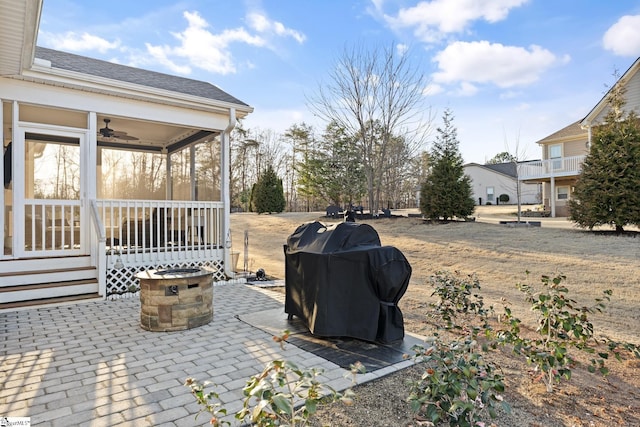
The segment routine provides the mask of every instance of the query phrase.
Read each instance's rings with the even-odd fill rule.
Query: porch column
[[[98,196],[102,197],[101,189],[98,185],[98,181],[102,176],[102,157],[98,154],[99,150],[97,144],[97,116],[96,112],[89,112],[88,117],[87,129],[86,148],[84,157],[80,159],[87,165],[85,174],[81,175],[81,179],[85,179],[85,183],[81,183],[81,188],[84,188],[84,195],[85,201],[83,204],[88,200],[95,200]]]
[[[0,258],[4,257],[4,252],[5,240],[9,234],[7,225],[5,222],[5,212],[6,208],[4,199],[5,197],[5,190],[3,184],[3,188],[0,192],[0,226],[2,226],[0,233],[1,240],[3,244],[3,249],[0,253]],[[0,97],[0,143],[3,149],[3,161],[0,165],[0,176],[4,177],[4,132],[3,101]]]
[[[230,252],[231,246],[230,213],[230,206],[231,202],[230,197],[230,134],[236,124],[236,112],[234,108],[230,108],[229,113],[229,123],[226,129],[222,132],[220,137],[221,141],[221,199],[223,203],[223,213],[222,236],[225,240],[224,255],[224,266],[225,274],[229,277],[234,277]]]
[[[166,176],[166,186],[165,191],[167,200],[173,200],[172,175],[171,155],[166,148],[163,148],[162,153],[165,154]]]
[[[13,233],[12,246],[15,256],[17,252],[24,253],[25,237],[24,227],[17,226],[25,223],[25,211],[24,207],[25,189],[25,172],[26,168],[25,161],[21,161],[25,156],[25,146],[24,133],[19,125],[19,104],[15,99],[12,103],[12,119],[11,134],[13,148],[12,149],[12,169],[13,173],[12,188],[13,229]]]
[[[195,161],[195,145],[191,145],[189,149],[190,157],[190,173],[191,201],[198,201],[197,186],[196,168]]]
[[[555,177],[551,175],[550,186],[550,193],[551,193],[549,197],[551,209],[551,217],[555,218],[556,216],[555,194]]]

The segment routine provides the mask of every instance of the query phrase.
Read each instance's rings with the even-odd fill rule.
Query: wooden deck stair
[[[6,262],[0,261],[0,309],[12,308],[87,298],[93,298],[98,297],[98,287],[97,270],[90,262],[90,256],[78,256],[76,257],[52,258],[33,258]]]

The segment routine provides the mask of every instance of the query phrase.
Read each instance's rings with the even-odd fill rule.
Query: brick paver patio
[[[289,344],[284,351],[271,339],[271,335],[238,319],[238,315],[283,307],[283,294],[244,284],[221,284],[214,287],[214,321],[204,326],[180,332],[148,332],[139,327],[140,303],[138,298],[109,301],[97,300],[18,310],[0,311],[0,384],[0,417],[31,417],[31,426],[183,426],[206,425],[208,421],[206,413],[194,420],[199,408],[184,382],[187,377],[212,381],[228,413],[227,419],[236,425],[233,415],[241,406],[243,387],[250,376],[260,372],[268,361],[278,358],[286,358],[305,368],[312,367],[325,369],[323,382],[338,390],[348,387],[351,381],[345,378],[347,371],[330,362]],[[411,362],[405,361],[392,366],[359,376],[358,383],[363,383],[407,366]]]

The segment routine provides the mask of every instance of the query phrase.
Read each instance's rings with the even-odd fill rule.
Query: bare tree
[[[506,150],[495,157],[504,156],[514,165],[516,176],[516,184],[517,212],[517,222],[520,224],[522,212],[521,204],[522,196],[522,189],[519,170],[520,162],[523,161],[526,155],[526,150],[520,146],[520,139],[518,134],[515,139],[515,143],[512,151],[509,146],[508,140],[505,135],[505,146]]]
[[[415,153],[423,146],[431,126],[432,119],[429,108],[425,107],[424,92],[427,86],[427,79],[411,61],[408,52],[399,53],[393,45],[389,47],[367,50],[362,47],[346,49],[329,75],[329,82],[319,85],[317,93],[309,98],[309,107],[315,114],[328,122],[334,122],[356,138],[366,178],[369,207],[372,213],[378,212],[380,188],[384,172],[383,162],[393,138],[402,137],[410,151]]]

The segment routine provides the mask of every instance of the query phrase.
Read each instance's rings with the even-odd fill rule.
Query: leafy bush
[[[425,363],[426,369],[419,380],[410,382],[410,394],[407,400],[414,411],[422,413],[434,426],[443,422],[447,425],[468,427],[480,425],[483,419],[497,417],[496,409],[499,404],[507,413],[511,410],[500,394],[504,391],[504,378],[495,365],[485,360],[479,350],[477,341],[469,338],[445,343],[437,337],[431,340],[428,347],[414,346],[415,359]]]
[[[445,321],[447,329],[462,329],[462,326],[458,324],[457,320],[460,314],[468,318],[468,315],[479,316],[483,321],[483,327],[487,327],[486,322],[489,314],[493,311],[493,307],[485,308],[483,298],[479,293],[481,287],[477,277],[474,273],[464,277],[458,272],[453,273],[446,271],[438,271],[435,276],[430,277],[430,283],[435,289],[431,295],[438,298],[437,303],[430,304],[434,311],[433,316],[436,316]],[[463,322],[467,326],[472,325],[472,322]],[[476,332],[477,332],[477,328],[473,328]]]
[[[501,194],[499,197],[499,201],[503,203],[505,203],[509,202],[510,198],[508,194]]]
[[[518,289],[526,295],[526,300],[532,305],[531,309],[537,313],[537,337],[532,339],[521,336],[520,326],[521,321],[515,317],[509,307],[505,307],[504,321],[510,329],[498,331],[497,336],[501,343],[512,345],[514,353],[524,356],[529,364],[533,364],[540,380],[546,385],[547,392],[553,392],[553,385],[563,379],[571,379],[571,368],[578,363],[570,353],[571,348],[594,355],[588,367],[589,372],[598,372],[606,376],[609,372],[604,363],[612,352],[617,359],[621,360],[620,348],[633,352],[639,358],[640,354],[637,346],[625,343],[608,342],[608,350],[598,350],[599,346],[594,336],[594,326],[588,318],[588,314],[605,310],[604,301],[609,301],[613,291],[606,289],[602,298],[598,298],[592,307],[578,307],[576,301],[567,297],[568,289],[563,283],[567,278],[560,274],[552,278],[545,275],[541,276],[542,287],[539,291],[529,284],[518,284]]]
[[[432,295],[439,299],[436,303],[431,304],[433,311],[432,317],[438,318],[437,326],[444,323],[444,329],[461,333],[462,338],[447,343],[437,335],[426,342],[427,346],[413,346],[413,360],[425,363],[426,368],[420,379],[409,383],[410,393],[407,399],[413,410],[422,414],[434,425],[444,423],[451,426],[476,426],[488,417],[493,418],[497,416],[496,407],[500,404],[507,413],[510,409],[500,394],[504,391],[503,377],[494,364],[487,362],[479,351],[481,347],[476,339],[481,330],[488,330],[487,319],[492,310],[484,307],[483,298],[479,295],[480,283],[475,274],[464,277],[458,272],[439,271],[429,280],[435,289]],[[473,323],[479,317],[483,326],[477,326]],[[464,318],[464,327],[460,321],[460,317]]]

